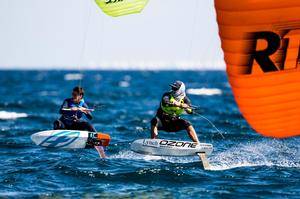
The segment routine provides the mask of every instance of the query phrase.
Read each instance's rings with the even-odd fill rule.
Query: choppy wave
[[[119,87],[124,87],[125,88],[130,86],[130,83],[127,81],[120,81],[119,83]]]
[[[83,71],[82,73],[71,71],[4,71],[0,79],[3,86],[0,89],[0,127],[0,159],[1,169],[0,197],[51,197],[66,198],[107,196],[109,198],[125,196],[129,198],[153,197],[164,198],[221,198],[250,197],[260,194],[263,198],[276,196],[284,198],[297,198],[300,192],[299,169],[300,159],[299,138],[277,140],[263,137],[252,130],[242,118],[227,83],[226,73],[222,71],[118,71]],[[161,95],[169,89],[169,83],[178,79],[184,81],[188,87],[188,94],[193,104],[201,106],[201,113],[216,125],[224,134],[225,139],[206,121],[197,115],[183,115],[182,117],[190,121],[198,132],[201,141],[213,144],[215,150],[208,158],[212,167],[210,171],[204,170],[198,157],[162,157],[138,154],[130,150],[130,144],[133,140],[149,137],[150,122],[158,107]],[[68,150],[43,148],[35,145],[30,139],[31,133],[51,129],[53,121],[59,117],[58,110],[64,99],[68,97],[80,79],[85,91],[85,100],[91,108],[96,104],[105,104],[94,113],[92,122],[100,132],[110,132],[111,142],[106,151],[107,159],[100,159],[95,149]],[[169,133],[160,131],[159,137],[177,140],[189,140],[187,132]]]
[[[56,91],[42,91],[38,94],[41,96],[57,96],[58,94],[58,92]]]
[[[0,111],[0,119],[5,120],[15,119],[28,117],[29,116],[25,113],[10,112],[4,111]]]
[[[206,95],[210,96],[215,95],[220,95],[222,94],[222,90],[221,89],[213,88],[189,88],[191,89],[187,89],[187,93],[191,95]]]
[[[65,73],[64,78],[66,81],[78,80],[82,80],[83,78],[83,74],[81,73],[68,73],[70,74],[66,74]]]

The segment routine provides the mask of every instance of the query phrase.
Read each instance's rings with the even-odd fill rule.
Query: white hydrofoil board
[[[96,132],[81,131],[77,130],[46,130],[48,131],[43,131],[35,133],[31,135],[31,140],[37,145],[45,147],[56,148],[67,148],[71,149],[82,148],[86,148],[88,144],[91,140],[97,139],[97,136],[100,134]]]
[[[212,144],[204,143],[200,143],[198,144],[194,142],[184,141],[179,141],[163,139],[139,139],[134,141],[131,145],[131,150],[138,153],[153,155],[160,156],[193,156],[197,154],[198,153],[206,153],[204,154],[209,155],[211,154],[213,150],[213,146]]]

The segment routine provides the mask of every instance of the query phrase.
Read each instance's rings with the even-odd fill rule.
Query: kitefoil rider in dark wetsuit
[[[65,99],[63,103],[60,108],[59,112],[62,116],[57,120],[54,123],[54,130],[59,129],[79,130],[83,130],[91,132],[96,132],[95,128],[88,122],[81,119],[83,115],[83,114],[90,120],[92,119],[92,115],[90,110],[85,102],[83,98],[84,94],[84,89],[78,86],[73,89],[72,96],[72,98]]]
[[[169,132],[177,132],[185,129],[188,133],[188,134],[192,141],[199,143],[197,135],[191,123],[181,118],[180,119],[180,115],[184,113],[192,114],[193,110],[191,108],[191,103],[187,96],[186,96],[184,83],[180,81],[177,81],[170,85],[171,87],[171,91],[164,93],[161,101],[160,106],[155,117],[151,121],[151,138],[156,139],[158,136],[158,130],[163,130]]]

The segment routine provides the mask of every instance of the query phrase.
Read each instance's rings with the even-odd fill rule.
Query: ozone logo
[[[59,148],[67,146],[71,144],[79,138],[80,132],[78,131],[63,131],[56,133],[51,136],[48,137],[39,144],[40,145],[48,147],[54,147]]]
[[[172,147],[185,148],[183,147],[190,148],[196,148],[197,144],[192,142],[175,141],[169,140],[161,140],[159,144],[161,145],[159,146],[168,146]]]

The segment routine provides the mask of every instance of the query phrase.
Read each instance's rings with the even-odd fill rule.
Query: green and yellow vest
[[[173,115],[180,116],[185,110],[183,108],[175,106],[168,104],[164,104],[161,102],[160,106],[163,111],[164,112],[168,114],[169,115]],[[171,94],[170,96],[170,103],[172,103],[176,101],[176,100]],[[184,102],[184,100],[185,96],[182,97],[182,98],[177,101],[180,102],[182,105]]]

